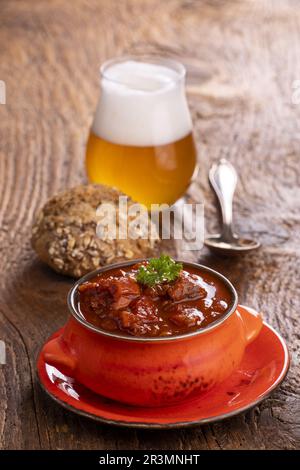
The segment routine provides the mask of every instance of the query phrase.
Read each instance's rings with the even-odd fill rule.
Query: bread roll
[[[117,209],[120,196],[125,195],[113,188],[102,185],[81,185],[65,191],[51,198],[40,211],[33,225],[32,232],[32,245],[41,260],[59,273],[78,278],[91,271],[102,266],[120,261],[155,256],[157,253],[158,241],[148,239],[139,238],[135,240],[129,238],[124,240],[116,239],[111,240],[98,237],[96,233],[97,224],[99,219],[96,214],[96,210],[101,203],[112,203]],[[134,203],[129,197],[128,199],[128,207]]]

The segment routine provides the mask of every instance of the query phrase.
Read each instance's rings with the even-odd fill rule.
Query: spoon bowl
[[[241,254],[245,254],[260,247],[260,243],[258,241],[251,239],[243,238],[235,236],[231,242],[223,240],[221,234],[215,234],[207,237],[204,242],[205,246],[209,248],[213,252],[219,255],[230,256],[237,256]]]

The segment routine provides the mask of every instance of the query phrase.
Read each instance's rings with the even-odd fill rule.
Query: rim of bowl
[[[152,258],[141,258],[137,259],[113,264],[102,267],[90,272],[82,277],[77,281],[75,283],[68,293],[67,301],[68,307],[71,313],[72,317],[88,329],[101,335],[124,341],[144,342],[166,342],[185,339],[203,334],[216,328],[234,313],[238,304],[238,295],[232,283],[224,276],[217,271],[204,265],[198,264],[198,263],[175,260],[182,263],[184,268],[189,266],[200,271],[204,271],[213,275],[223,282],[229,290],[232,296],[232,303],[227,312],[219,319],[203,328],[187,333],[178,335],[154,337],[131,336],[126,334],[110,332],[97,327],[85,319],[79,308],[76,297],[79,285],[80,285],[101,273],[114,269],[131,266],[140,262],[147,261]]]
[[[107,81],[124,85],[124,81],[110,77],[107,72],[112,65],[125,62],[130,60],[140,62],[147,62],[153,64],[158,64],[170,68],[177,73],[176,77],[172,78],[172,83],[176,83],[184,79],[186,75],[186,69],[184,65],[180,62],[175,59],[158,55],[152,54],[128,54],[109,59],[102,63],[100,67],[100,76]],[[164,89],[169,84],[164,84],[160,89]],[[136,90],[140,90],[137,87]],[[149,90],[148,93],[152,93]]]

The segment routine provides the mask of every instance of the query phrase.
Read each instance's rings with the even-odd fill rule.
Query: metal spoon
[[[222,215],[222,229],[221,234],[210,235],[205,239],[204,243],[208,248],[214,252],[228,256],[235,256],[256,249],[260,246],[260,243],[254,240],[240,237],[233,231],[232,218],[232,205],[233,197],[237,182],[238,177],[235,169],[232,164],[225,159],[221,159],[219,163],[212,166],[209,172],[209,179],[219,201]]]

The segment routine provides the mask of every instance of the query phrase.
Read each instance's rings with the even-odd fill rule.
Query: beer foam
[[[131,60],[110,64],[106,67],[101,80],[101,94],[92,129],[94,133],[103,139],[116,144],[131,146],[159,146],[177,141],[189,134],[192,129],[192,124],[185,95],[184,80],[179,72],[168,66]]]

